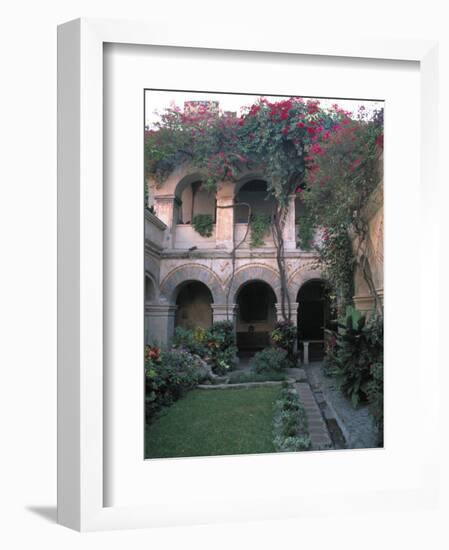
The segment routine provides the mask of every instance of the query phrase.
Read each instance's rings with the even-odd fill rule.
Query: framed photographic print
[[[166,33],[140,23],[79,19],[59,27],[58,89],[59,111],[59,195],[58,516],[61,524],[84,530],[290,517],[363,507],[370,511],[416,507],[436,499],[437,480],[426,474],[436,461],[436,403],[431,399],[438,365],[429,366],[433,331],[423,320],[434,314],[438,290],[423,283],[436,266],[427,246],[435,229],[432,146],[437,107],[423,110],[424,103],[434,105],[437,62],[434,43],[370,41],[351,43],[273,38],[262,43],[245,36],[236,41],[219,33],[194,41],[178,27]],[[413,445],[413,431],[426,426],[429,439],[421,448]],[[412,322],[419,336],[411,347],[400,346]]]

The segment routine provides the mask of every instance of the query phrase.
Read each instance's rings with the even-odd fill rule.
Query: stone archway
[[[257,264],[253,263],[242,267],[236,271],[232,280],[227,280],[227,285],[229,290],[230,302],[236,303],[236,300],[238,292],[242,286],[250,281],[262,281],[268,284],[272,289],[276,297],[277,304],[281,302],[281,295],[279,275],[275,269],[262,264]],[[232,287],[229,289],[229,284]]]
[[[206,285],[210,291],[215,304],[224,304],[226,300],[225,294],[220,281],[215,273],[205,266],[197,264],[187,264],[171,271],[162,281],[160,286],[163,297],[167,303],[174,305],[177,297],[177,290],[180,284],[189,281],[198,281]]]

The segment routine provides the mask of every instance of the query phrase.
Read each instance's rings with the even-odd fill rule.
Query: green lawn
[[[192,390],[183,398],[175,403],[159,418],[146,429],[145,446],[146,458],[179,457],[206,456],[274,452],[272,437],[273,406],[280,392],[280,386],[265,386],[247,389],[241,388],[221,390]]]

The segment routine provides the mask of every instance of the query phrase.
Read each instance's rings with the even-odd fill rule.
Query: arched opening
[[[189,329],[193,329],[198,327],[205,328],[209,328],[212,324],[213,315],[211,305],[213,301],[212,293],[206,285],[199,281],[190,281],[182,283],[178,290],[176,301],[175,327],[181,327]]]
[[[272,214],[274,205],[275,204],[273,196],[267,192],[267,182],[261,179],[251,179],[243,184],[238,191],[235,198],[236,207],[235,210],[235,223],[248,223],[248,207],[244,205],[239,206],[238,203],[246,203],[250,205],[252,214],[261,213]]]
[[[325,283],[320,280],[312,280],[305,283],[299,290],[297,298],[298,306],[298,329],[299,349],[303,356],[308,355],[309,361],[318,361],[323,359],[324,355],[324,351],[325,329],[328,328],[330,319],[330,304],[326,289]],[[308,353],[306,355],[306,345]]]
[[[238,307],[237,324],[236,328],[237,338],[237,347],[241,356],[245,355],[249,356],[269,345],[269,338],[270,332],[274,329],[276,321],[276,297],[274,291],[266,282],[257,280],[251,281],[243,285],[238,292],[236,300]]]
[[[214,224],[216,220],[216,203],[215,196],[204,188],[200,180],[196,180],[183,186],[178,191],[180,203],[178,206],[178,210],[177,224],[191,224],[195,216],[202,214],[210,215]]]

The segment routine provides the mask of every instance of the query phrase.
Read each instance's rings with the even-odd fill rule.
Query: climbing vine
[[[297,241],[300,248],[305,251],[309,251],[312,250],[315,233],[315,226],[313,221],[311,217],[308,213],[305,213],[296,219],[297,231]]]
[[[301,239],[314,228],[326,228],[330,230],[328,242],[324,240],[320,249],[321,259],[332,280],[339,286],[345,279],[334,261],[339,252],[348,251],[344,236],[333,239],[336,228],[354,226],[362,242],[363,226],[358,213],[378,180],[376,152],[381,140],[383,120],[380,113],[371,119],[361,112],[354,118],[336,105],[329,109],[321,108],[319,101],[292,97],[275,102],[263,98],[243,109],[240,116],[220,112],[206,104],[201,104],[195,109],[182,110],[177,107],[165,109],[154,129],[147,129],[145,136],[145,174],[160,185],[177,166],[188,163],[204,174],[203,187],[214,192],[219,181],[236,181],[243,170],[255,168],[263,172],[267,182],[267,191],[274,198],[275,206],[271,221],[280,280],[282,316],[287,320],[291,318],[291,306],[287,286],[283,234],[290,196],[300,194],[310,213],[307,227],[303,227]],[[249,211],[252,246],[258,246],[265,232],[265,224],[257,213],[253,217]],[[342,294],[349,297],[349,290],[343,288]]]
[[[383,111],[376,112],[368,118],[362,106],[355,118],[342,120],[322,142],[311,147],[308,153],[308,169],[305,188],[300,190],[300,196],[306,208],[310,222],[321,233],[321,240],[316,248],[327,279],[338,292],[341,308],[352,303],[355,268],[359,266],[373,296],[378,310],[379,302],[370,271],[364,263],[369,239],[368,222],[364,213],[364,208],[381,179],[381,168],[380,158],[383,142]]]
[[[251,234],[250,241],[250,245],[255,248],[264,246],[264,237],[267,233],[270,227],[271,215],[264,213],[255,213],[251,216],[250,223]]]

